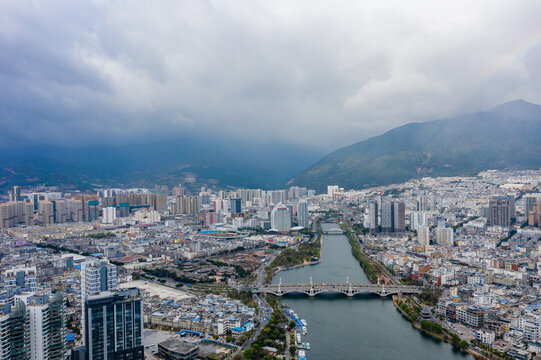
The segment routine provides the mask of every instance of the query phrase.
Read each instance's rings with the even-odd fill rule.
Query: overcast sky
[[[407,122],[424,121],[487,109],[503,102],[520,98],[541,104],[541,1],[535,1],[352,1],[235,1],[178,0],[170,1],[106,1],[3,0],[0,6],[0,137],[57,143],[128,142],[184,135],[196,136],[203,135],[293,143],[314,143],[332,149],[375,135]]]

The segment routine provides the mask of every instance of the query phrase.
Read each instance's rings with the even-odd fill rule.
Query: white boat
[[[299,359],[300,360],[305,360],[306,358],[305,351],[301,350],[300,349],[298,353]]]
[[[307,331],[307,330],[306,326],[303,326],[302,329],[302,335],[306,335]]]
[[[307,326],[307,323],[305,319],[301,319],[300,322],[303,324],[301,325]]]
[[[297,344],[300,344],[301,342],[301,335],[298,333],[296,333],[296,336]]]
[[[306,343],[306,349],[309,350],[310,350],[310,343]]]

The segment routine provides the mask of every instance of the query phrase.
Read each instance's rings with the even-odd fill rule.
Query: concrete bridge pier
[[[349,281],[349,275],[346,279],[346,283],[350,285],[349,286],[347,290],[346,294],[348,297],[352,297],[354,295],[352,287],[352,285]]]

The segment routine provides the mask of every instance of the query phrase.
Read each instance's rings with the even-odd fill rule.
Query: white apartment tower
[[[309,224],[309,220],[308,205],[306,201],[301,201],[298,203],[297,210],[297,218],[299,226],[303,227],[308,228]]]
[[[105,224],[113,224],[115,221],[117,216],[116,211],[116,207],[107,207],[103,209],[103,216],[102,223]]]
[[[96,295],[103,291],[112,291],[117,289],[118,280],[117,279],[117,269],[116,265],[109,263],[109,261],[105,259],[94,259],[85,261],[81,265],[81,289],[82,297],[81,295],[83,313],[82,318],[82,323],[84,323],[85,312],[84,309],[85,299],[90,296]]]
[[[427,226],[420,226],[417,233],[418,241],[420,245],[426,246],[430,244],[430,228]]]
[[[271,227],[276,230],[281,231],[288,231],[291,227],[291,213],[288,207],[281,203],[278,203],[273,209],[271,213]]]
[[[453,246],[454,240],[453,229],[451,228],[441,227],[437,227],[436,230],[436,242],[441,245],[449,246]]]

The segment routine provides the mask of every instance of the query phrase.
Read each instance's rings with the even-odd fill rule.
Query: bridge
[[[338,282],[326,283],[313,283],[311,279],[309,283],[293,283],[283,284],[280,278],[280,283],[276,284],[270,284],[256,290],[253,292],[271,294],[278,296],[294,293],[303,293],[312,297],[313,296],[324,293],[341,293],[351,297],[357,294],[362,294],[366,293],[379,295],[384,297],[389,295],[398,294],[419,294],[422,288],[418,286],[392,285],[376,284],[369,284],[351,283],[348,281],[342,283]]]
[[[331,228],[333,229],[325,230],[322,232],[325,234],[345,234],[345,233],[342,229],[338,228]]]

